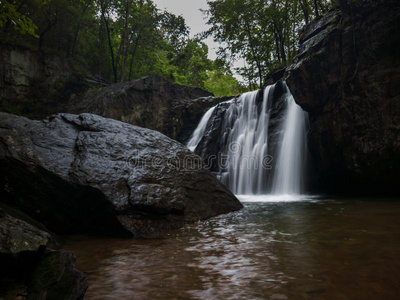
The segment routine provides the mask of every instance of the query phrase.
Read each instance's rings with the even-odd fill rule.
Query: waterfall
[[[285,82],[280,85],[281,92],[277,98],[275,85],[268,86],[262,91],[249,92],[210,109],[203,117],[188,144],[189,149],[197,152],[196,148],[207,132],[207,126],[220,118],[220,136],[214,140],[219,140],[218,148],[224,163],[220,162],[217,176],[237,195],[287,194],[302,194],[304,185],[304,174],[307,151],[306,146],[306,128],[308,116],[295,102]],[[216,148],[214,144],[210,144],[211,148]],[[207,143],[203,143],[203,147],[207,147]],[[208,151],[199,151],[203,154]]]
[[[278,153],[273,181],[272,192],[275,194],[300,194],[303,192],[304,172],[306,153],[306,125],[307,115],[295,102],[293,97],[290,93],[286,99],[287,103],[287,109],[284,121],[282,135],[282,143]]]
[[[199,124],[194,132],[191,137],[188,143],[187,142],[187,147],[192,151],[194,151],[204,134],[209,120],[215,108],[216,107],[212,107],[212,108],[208,110],[202,118]]]
[[[267,155],[268,137],[267,139],[268,123],[269,117],[267,112],[268,96],[269,86],[264,92],[261,113],[258,113],[258,106],[256,102],[257,92],[251,92],[243,94],[235,105],[231,105],[225,114],[225,118],[223,126],[224,131],[228,133],[227,143],[223,152],[228,159],[228,176],[223,176],[223,182],[229,186],[234,193],[239,194],[245,194],[262,193],[264,184],[263,179],[264,168],[262,167],[263,157]]]

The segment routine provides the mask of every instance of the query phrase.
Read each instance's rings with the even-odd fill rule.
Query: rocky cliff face
[[[212,97],[212,94],[201,89],[175,84],[158,75],[152,75],[126,83],[113,84],[103,87],[91,88],[82,96],[73,97],[66,108],[66,112],[73,113],[91,113],[118,120],[131,124],[159,131],[173,139],[185,142],[190,136],[206,110],[210,107],[224,100]]]
[[[300,37],[300,48],[294,64],[286,70],[286,81],[297,103],[310,114],[309,146],[318,167],[318,188],[324,192],[342,192],[392,194],[398,194],[398,173],[400,169],[400,13],[400,4],[398,0],[354,2],[349,15],[345,15],[338,9],[334,9],[304,29]]]
[[[242,205],[230,191],[202,166],[201,159],[179,143],[172,140],[158,132],[90,114],[73,115],[69,114],[55,115],[43,121],[35,121],[0,112],[0,192],[1,200],[14,207],[19,208],[57,233],[69,233],[92,232],[146,236],[168,228],[181,226],[188,222],[192,222],[240,209]]]
[[[66,104],[71,94],[75,93],[79,90],[83,90],[87,88],[86,83],[82,81],[77,72],[67,60],[56,55],[45,54],[20,47],[12,46],[0,45],[0,111],[8,112],[17,114],[32,118],[41,119],[46,117],[51,114],[63,111]]]
[[[226,99],[213,98],[211,93],[198,88],[189,87],[172,83],[158,75],[152,75],[126,83],[110,84],[102,79],[85,73],[84,69],[78,70],[76,65],[58,56],[41,53],[19,47],[0,45],[0,111],[11,113],[34,119],[42,119],[52,114],[61,112],[78,113],[91,113],[159,131],[183,143],[187,141],[204,113],[209,108]]]

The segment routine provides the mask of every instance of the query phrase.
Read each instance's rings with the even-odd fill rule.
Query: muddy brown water
[[[350,199],[333,200],[304,197],[300,199],[274,199],[270,197],[242,197],[245,208],[238,212],[218,217],[173,231],[152,239],[109,239],[84,236],[70,236],[65,239],[65,248],[76,252],[78,268],[86,273],[89,285],[85,299],[302,299],[400,299],[400,199],[382,199],[376,200]]]

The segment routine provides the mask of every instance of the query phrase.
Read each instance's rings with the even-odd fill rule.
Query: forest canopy
[[[210,30],[195,37],[189,37],[189,29],[183,17],[158,9],[152,0],[0,0],[0,35],[2,43],[21,45],[29,48],[47,53],[55,53],[80,64],[83,68],[111,82],[125,82],[151,74],[160,74],[177,83],[204,88],[219,96],[233,95],[263,85],[268,73],[289,63],[297,50],[297,34],[300,28],[325,11],[332,5],[330,0],[208,0],[209,8],[204,11]],[[214,61],[208,58],[208,47],[202,40],[209,35],[223,46],[219,49],[218,58]],[[231,66],[233,61],[240,58],[244,59],[247,64],[243,67],[233,71]],[[241,75],[246,81],[240,84],[234,76],[234,71]]]
[[[205,11],[208,17],[208,24],[212,27],[204,36],[213,36],[215,40],[223,45],[219,50],[219,56],[226,60],[233,60],[244,57],[247,65],[237,70],[247,81],[249,86],[262,86],[266,77],[271,71],[288,65],[292,60],[297,50],[298,40],[298,33],[303,26],[307,24],[313,19],[318,17],[333,5],[330,0],[208,0],[209,9]]]

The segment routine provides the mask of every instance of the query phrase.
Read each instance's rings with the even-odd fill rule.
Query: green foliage
[[[0,28],[4,27],[7,24],[11,24],[14,28],[18,32],[23,35],[28,34],[36,38],[40,37],[35,33],[37,27],[30,18],[18,11],[18,10],[15,4],[10,2],[6,0],[0,0]]]
[[[237,71],[248,80],[249,86],[253,86],[257,83],[261,86],[267,74],[277,68],[287,65],[292,59],[297,49],[297,32],[313,17],[330,7],[332,1],[326,0],[208,0],[209,9],[205,11],[208,17],[208,24],[212,27],[203,35],[208,36],[212,35],[216,41],[226,46],[219,48],[219,57],[229,60],[234,60],[238,58],[245,58],[246,66]]]
[[[247,90],[240,85],[236,79],[230,74],[224,74],[217,71],[210,71],[206,74],[208,75],[208,79],[204,82],[204,86],[206,90],[213,93],[216,97],[231,96],[235,96]]]
[[[204,88],[218,96],[235,95],[249,88],[255,88],[262,83],[267,74],[276,67],[284,66],[292,59],[296,50],[297,32],[307,19],[314,16],[313,4],[315,0],[209,0],[208,19],[212,29],[204,35],[211,35],[225,46],[219,50],[219,60],[213,61],[208,58],[208,47],[199,37],[190,39],[188,27],[182,17],[158,9],[152,0],[0,0],[0,37],[2,42],[21,45],[37,50],[54,53],[77,62],[81,67],[112,82],[128,81],[155,73],[160,74],[177,83]],[[237,70],[247,81],[247,88],[241,86],[230,71],[231,60],[245,58],[246,66]],[[328,0],[317,0],[320,10],[326,10],[330,5]]]

